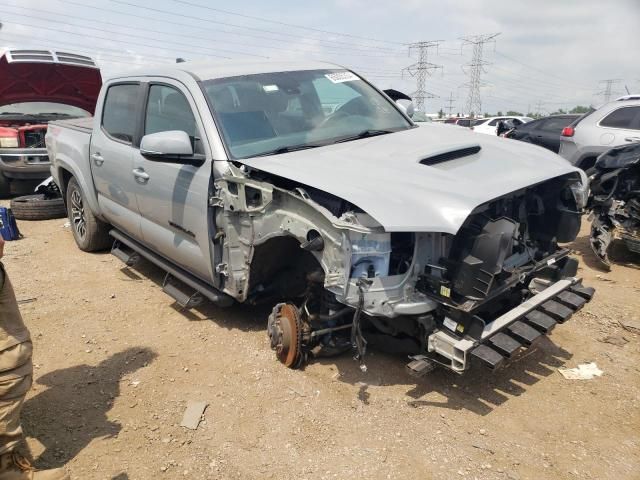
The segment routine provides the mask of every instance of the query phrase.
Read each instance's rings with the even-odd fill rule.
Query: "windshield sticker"
[[[265,92],[269,92],[278,91],[279,89],[277,85],[265,85],[264,84],[263,89]]]
[[[325,77],[335,84],[340,83],[359,80],[361,79],[358,76],[351,72],[347,71],[340,71],[342,72],[337,72],[326,74],[325,73]]]

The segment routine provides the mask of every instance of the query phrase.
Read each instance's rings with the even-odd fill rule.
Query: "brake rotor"
[[[276,356],[280,362],[289,368],[296,368],[300,364],[303,357],[301,348],[302,338],[302,324],[298,308],[292,304],[287,303],[277,305],[269,318],[268,327],[268,333],[270,340],[272,349],[276,351]]]

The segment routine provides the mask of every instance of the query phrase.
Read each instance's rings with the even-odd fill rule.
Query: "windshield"
[[[249,75],[204,81],[202,86],[223,136],[230,157],[236,159],[287,152],[298,149],[309,148],[412,128],[412,124],[403,116],[389,100],[353,73],[345,70],[324,70],[296,71]]]
[[[0,106],[0,115],[17,115],[40,116],[53,116],[55,115],[73,117],[83,117],[90,116],[90,113],[80,108],[65,104],[50,102],[23,102]]]

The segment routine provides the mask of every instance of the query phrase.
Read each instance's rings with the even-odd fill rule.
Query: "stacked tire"
[[[45,220],[50,219],[63,218],[67,216],[65,205],[62,197],[47,198],[44,194],[34,194],[17,197],[11,200],[10,207],[16,219],[23,220]]]

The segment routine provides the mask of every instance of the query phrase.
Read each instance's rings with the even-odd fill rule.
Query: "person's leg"
[[[20,412],[26,395],[32,385],[32,364],[31,359],[32,345],[30,340],[0,352],[0,455],[15,450],[22,439],[22,431],[20,421]]]
[[[66,473],[60,469],[41,471],[36,471],[25,458],[15,450],[22,439],[20,416],[23,403],[32,383],[32,345],[28,331],[21,317],[13,289],[1,263],[0,266],[0,480],[68,480]]]

